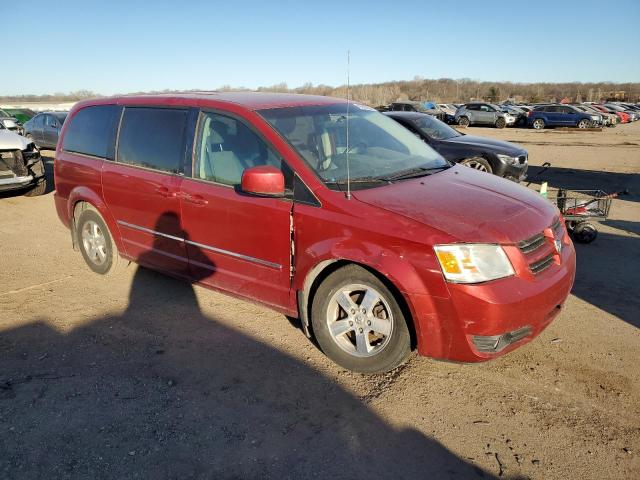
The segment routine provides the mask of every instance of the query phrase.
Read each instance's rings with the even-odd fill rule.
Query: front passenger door
[[[199,120],[198,134],[195,143],[192,176],[183,180],[181,190],[184,233],[192,280],[272,305],[286,305],[289,297],[291,236],[290,225],[292,202],[286,199],[254,196],[243,193],[240,188],[243,169],[261,165],[269,165],[286,169],[280,157],[250,125],[236,116],[213,112],[201,112]]]

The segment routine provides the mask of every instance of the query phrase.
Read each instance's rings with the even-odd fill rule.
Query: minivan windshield
[[[342,103],[344,104],[300,106],[260,110],[260,115],[291,144],[328,187],[341,190],[347,179],[347,157],[349,160],[349,169],[352,188],[371,188],[381,184],[428,174],[449,167],[448,163],[434,150],[397,122],[366,106]],[[348,127],[348,146],[347,141],[347,123]]]

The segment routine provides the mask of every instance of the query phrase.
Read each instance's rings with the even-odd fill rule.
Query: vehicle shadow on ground
[[[527,182],[540,183],[546,181],[551,188],[567,188],[573,190],[603,190],[608,194],[628,190],[629,193],[619,197],[627,201],[640,202],[640,175],[629,173],[621,173],[553,167],[546,168],[539,166],[530,166],[527,175],[528,175]]]
[[[575,243],[577,259],[577,268],[576,277],[572,293],[583,300],[607,312],[640,329],[640,317],[638,313],[640,306],[640,286],[637,281],[638,275],[638,258],[640,258],[640,239],[635,236],[624,236],[600,231],[594,242],[586,245]]]
[[[0,334],[2,365],[0,381],[0,473],[5,478],[222,478],[226,479],[375,478],[496,478],[455,455],[437,442],[412,429],[398,430],[386,424],[374,411],[330,378],[277,349],[233,329],[201,311],[193,286],[138,266],[132,282],[127,310],[120,315],[96,318],[68,332],[56,330],[43,318]],[[100,301],[89,285],[78,292],[87,308]]]

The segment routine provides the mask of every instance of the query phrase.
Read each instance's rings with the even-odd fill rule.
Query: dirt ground
[[[563,133],[555,131],[468,128],[465,133],[490,136],[520,143],[529,150],[532,176],[546,160],[553,164],[543,175],[552,185],[632,191],[616,202],[595,243],[577,246],[578,268],[576,284],[563,312],[539,338],[514,352],[489,363],[469,365],[439,362],[417,356],[389,375],[361,376],[335,366],[286,318],[263,307],[247,303],[132,266],[121,275],[105,278],[93,274],[71,248],[69,234],[56,217],[51,193],[37,198],[3,194],[0,201],[0,479],[70,478],[218,478],[222,479],[295,478],[456,478],[623,479],[640,478],[640,274],[640,126],[639,122],[600,132]]]

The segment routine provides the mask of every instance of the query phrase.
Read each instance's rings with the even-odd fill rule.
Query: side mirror
[[[244,193],[261,196],[274,197],[283,197],[285,192],[284,177],[283,173],[276,167],[267,165],[252,167],[244,170],[241,181],[241,189]]]

